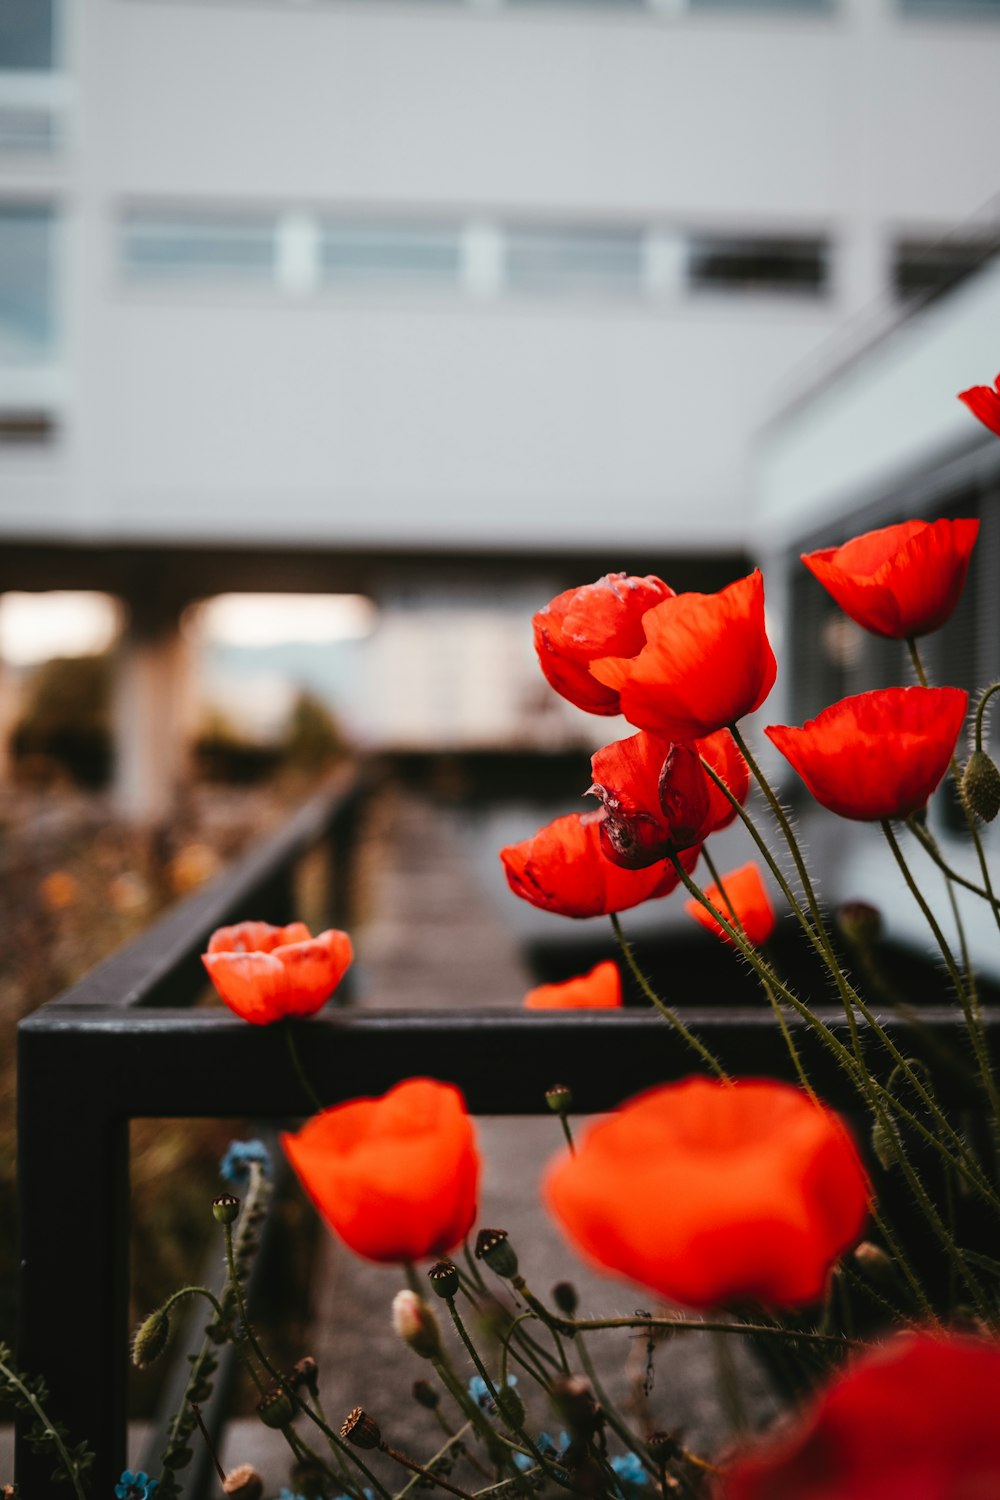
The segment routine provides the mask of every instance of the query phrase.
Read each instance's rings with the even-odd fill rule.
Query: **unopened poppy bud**
[[[845,939],[855,947],[867,947],[879,940],[882,930],[882,916],[878,908],[866,902],[858,900],[844,903],[836,910],[836,921]]]
[[[453,1299],[459,1290],[459,1275],[458,1268],[451,1261],[439,1261],[429,1269],[427,1274],[434,1292],[443,1299],[448,1300]]]
[[[661,1430],[657,1430],[647,1436],[646,1445],[650,1455],[656,1464],[663,1465],[680,1456],[681,1448],[676,1438],[668,1432]]]
[[[275,1385],[263,1394],[257,1403],[256,1409],[259,1417],[266,1426],[276,1429],[284,1428],[291,1422],[294,1411],[292,1400],[288,1392],[283,1387]]]
[[[144,1368],[152,1364],[164,1350],[169,1338],[170,1329],[167,1315],[158,1309],[148,1316],[135,1332],[132,1345],[132,1363],[139,1368]]]
[[[985,751],[978,749],[973,752],[965,767],[962,778],[962,790],[971,808],[984,822],[992,822],[1000,809],[1000,770]]]
[[[894,1280],[895,1274],[892,1260],[885,1250],[873,1242],[865,1240],[855,1247],[853,1254],[856,1263],[866,1274],[879,1281]]]
[[[397,1293],[392,1303],[392,1319],[394,1328],[399,1337],[422,1358],[437,1359],[443,1354],[439,1327],[430,1306],[414,1291],[405,1288]]]
[[[872,1127],[871,1134],[871,1146],[873,1154],[881,1167],[885,1170],[889,1170],[897,1159],[896,1144],[892,1128],[888,1126],[881,1120],[876,1120]]]
[[[249,1464],[242,1464],[229,1473],[222,1487],[225,1495],[233,1497],[237,1500],[261,1500],[263,1493],[263,1481],[258,1472]]]
[[[215,1198],[212,1205],[213,1215],[218,1222],[223,1225],[232,1224],[238,1216],[240,1205],[239,1198],[231,1194],[222,1194]]]
[[[378,1423],[359,1406],[352,1409],[343,1423],[340,1432],[342,1438],[363,1449],[375,1449],[381,1447],[382,1437]]]
[[[298,1390],[305,1387],[314,1398],[318,1392],[318,1364],[313,1356],[305,1356],[295,1363],[291,1372],[290,1383],[294,1389]]]
[[[506,1279],[511,1279],[518,1274],[518,1259],[505,1230],[485,1228],[478,1233],[475,1249],[476,1258],[481,1259],[498,1275]]]
[[[425,1380],[419,1380],[413,1383],[412,1393],[415,1400],[422,1406],[429,1410],[434,1410],[440,1405],[440,1399],[436,1390]]]
[[[560,1281],[552,1287],[552,1297],[559,1311],[568,1317],[572,1317],[575,1313],[578,1305],[578,1294],[573,1284],[567,1281]]]
[[[550,1392],[553,1406],[575,1438],[586,1436],[597,1430],[602,1425],[602,1412],[589,1385],[581,1376],[569,1376],[554,1383]]]
[[[566,1084],[553,1084],[546,1092],[545,1097],[547,1105],[552,1112],[560,1115],[568,1113],[572,1107],[572,1092]]]
[[[513,1385],[497,1386],[496,1405],[500,1413],[507,1423],[515,1427],[522,1427],[525,1416],[525,1410],[523,1402]]]

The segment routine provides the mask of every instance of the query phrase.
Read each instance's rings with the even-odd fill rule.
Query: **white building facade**
[[[291,565],[299,553],[330,560],[332,587],[350,587],[351,559],[404,553],[525,556],[563,588],[565,554],[594,559],[587,576],[652,558],[754,553],[748,461],[750,436],[795,386],[805,360],[874,304],[886,305],[937,272],[926,251],[948,234],[955,257],[977,255],[981,212],[997,190],[993,108],[1000,67],[1000,4],[917,0],[111,0],[5,0],[0,42],[0,534],[12,560],[0,587],[14,587],[21,556],[121,549],[126,597],[136,556],[151,567],[135,587],[156,636],[199,589],[197,554],[219,564],[207,591],[230,586],[223,561],[281,553],[290,587],[310,587]]]

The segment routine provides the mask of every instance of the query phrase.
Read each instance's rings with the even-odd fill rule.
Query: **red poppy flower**
[[[962,591],[979,528],[978,519],[940,520],[931,523],[913,520],[860,535],[841,546],[802,555],[802,561],[851,619],[875,634],[894,639],[912,638],[937,629],[952,615]]]
[[[350,936],[340,930],[328,930],[313,938],[302,921],[279,928],[264,922],[249,921],[217,930],[209,940],[208,951],[201,957],[214,986],[226,1005],[242,1018],[254,1024],[269,1024],[285,1017],[309,1015],[320,1009],[336,988],[353,959]]]
[[[769,1080],[750,1080],[729,1084],[697,1077],[647,1091],[588,1129],[578,1143],[575,1157],[562,1158],[548,1173],[543,1187],[548,1206],[574,1245],[591,1262],[622,1275],[672,1301],[699,1309],[754,1302],[788,1307],[805,1305],[821,1298],[830,1266],[860,1237],[867,1213],[868,1183],[846,1129],[837,1116],[796,1088]]]
[[[610,860],[626,869],[641,869],[667,857],[670,852],[686,849],[703,841],[709,830],[709,783],[695,746],[676,743],[643,732],[603,748],[593,755],[591,764],[594,781],[589,791],[601,800],[606,815],[600,827],[601,849]]]
[[[598,683],[589,673],[589,663],[596,658],[610,655],[628,657],[642,650],[645,640],[641,617],[654,605],[673,595],[673,590],[655,575],[642,578],[619,573],[606,575],[595,583],[562,593],[533,616],[534,641],[542,671],[552,687],[576,706],[595,714],[614,715],[620,712],[617,692]]]
[[[473,1127],[460,1092],[453,1086],[422,1077],[401,1082],[380,1098],[360,1098],[325,1110],[308,1121],[298,1134],[282,1134],[281,1141],[289,1161],[322,1217],[353,1251],[378,1262],[412,1261],[444,1255],[464,1237],[475,1219],[480,1164]]]
[[[713,906],[742,930],[749,942],[758,947],[767,942],[774,930],[776,919],[774,910],[756,863],[751,862],[722,876],[723,892],[715,883],[707,886],[704,893]],[[685,910],[701,925],[727,943],[732,943],[732,939],[700,903],[693,899],[685,902]]]
[[[877,690],[843,699],[800,727],[770,726],[764,731],[822,805],[841,816],[859,821],[903,818],[923,807],[945,774],[967,711],[967,692],[953,688],[914,687]]]
[[[611,656],[592,662],[591,671],[596,680],[619,693],[622,714],[635,726],[678,742],[709,735],[761,707],[776,677],[776,663],[765,632],[763,582],[759,569],[715,594],[684,593],[668,599],[649,610],[642,619],[647,644],[634,657]]]
[[[572,917],[583,918],[617,912],[670,893],[679,883],[672,866],[663,862],[641,870],[626,870],[613,863],[602,851],[600,833],[604,816],[603,809],[583,814],[571,814],[557,819],[529,839],[499,851],[508,883],[515,894],[541,909]]]
[[[598,964],[586,974],[561,982],[541,985],[528,991],[523,1002],[525,1008],[539,1009],[619,1008],[623,1005],[621,977],[617,965],[609,960]]]
[[[998,375],[993,387],[983,386],[975,386],[959,393],[958,399],[964,402],[976,417],[995,434],[1000,436],[1000,375]]]
[[[718,1500],[993,1500],[1000,1492],[1000,1345],[994,1340],[926,1333],[901,1336],[861,1359],[834,1378],[805,1415],[760,1448],[735,1461],[723,1477]]]

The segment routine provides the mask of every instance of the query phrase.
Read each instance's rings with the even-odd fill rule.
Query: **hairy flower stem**
[[[982,1086],[992,1110],[995,1125],[1000,1124],[1000,1095],[991,1067],[982,1030],[982,1017],[960,974],[944,934],[935,916],[913,877],[888,820],[882,820],[882,830],[907,885],[926,920],[938,945],[961,1006],[979,1069]]]
[[[86,1500],[79,1467],[66,1447],[56,1426],[50,1419],[20,1373],[11,1365],[0,1358],[0,1375],[27,1405],[51,1436],[53,1444],[78,1500]]]
[[[203,1440],[221,1484],[225,1485],[227,1477],[226,1473],[219,1459],[217,1452],[206,1427],[198,1403],[191,1401],[190,1405]]]
[[[805,1092],[816,1101],[817,1096],[808,1078],[797,1047],[777,997],[768,979],[758,971],[757,978],[764,992],[780,1030],[800,1084]],[[722,878],[705,844],[701,851],[712,880],[733,916],[733,923],[744,945],[749,945],[749,940],[732,903],[727,894]]]
[[[950,759],[950,769],[958,797],[975,849],[987,897],[997,926],[1000,931],[1000,911],[993,888],[988,864],[974,813],[965,794],[957,761],[953,753]],[[907,645],[916,676],[923,687],[929,686],[927,675],[915,639],[907,638]],[[977,735],[982,727],[977,714]]]
[[[746,826],[816,952],[824,960],[838,986],[850,1027],[853,1020],[851,1006],[855,1004],[870,1030],[902,1072],[931,1117],[943,1140],[871,1077],[861,1053],[855,1025],[852,1029],[853,1056],[849,1066],[846,1060],[851,1054],[827,1027],[765,966],[766,975],[781,995],[815,1031],[863,1093],[862,1080],[868,1080],[890,1104],[996,1212],[1000,1214],[1000,1198],[969,1146],[952,1125],[930,1092],[857,991],[847,981],[835,959],[828,958],[808,918],[799,905],[774,858],[749,815],[714,771],[703,759],[703,767],[730,802]],[[726,919],[722,919],[696,886],[687,887],[718,920],[751,964],[762,974],[758,953],[742,942]],[[953,1156],[943,1141],[948,1140],[958,1156]],[[681,872],[681,879],[686,883],[685,872]]]
[[[489,1374],[467,1330],[455,1304],[454,1298],[447,1298],[447,1305],[454,1325],[471,1359],[484,1383],[502,1421],[509,1431],[528,1451],[537,1463],[549,1477],[558,1479],[550,1470],[544,1456],[521,1424],[514,1422],[508,1418],[501,1395]],[[507,1389],[505,1377],[502,1388]]]
[[[398,1451],[384,1441],[379,1444],[379,1450],[408,1470],[431,1487],[439,1487],[458,1497],[462,1500],[473,1500],[472,1494],[462,1489]]]
[[[657,1479],[657,1466],[651,1458],[645,1445],[636,1439],[609,1399],[590,1357],[586,1342],[582,1335],[578,1332],[575,1345],[580,1361],[608,1424],[627,1448],[634,1453],[643,1467],[653,1478]]]
[[[462,1450],[464,1437],[471,1429],[471,1422],[466,1422],[461,1428],[448,1434],[448,1439],[427,1462],[426,1467],[431,1470],[441,1461],[457,1455]],[[404,1500],[420,1481],[420,1474],[416,1472],[393,1498],[393,1500]],[[480,1470],[489,1478],[488,1471]],[[467,1458],[472,1459],[472,1454],[466,1454]]]
[[[294,1021],[287,1017],[282,1020],[281,1024],[285,1037],[287,1049],[294,1072],[311,1109],[315,1112],[321,1112],[325,1107],[310,1082],[301,1061],[294,1032]]]
[[[954,869],[945,859],[937,842],[927,828],[913,814],[905,820],[907,827],[933,861],[949,880],[987,901],[991,901],[996,909],[1000,911],[1000,901],[995,897],[991,897],[985,887],[978,885]]]
[[[617,942],[627,965],[642,992],[705,1063],[719,1080],[726,1083],[730,1082],[729,1076],[711,1052],[688,1028],[673,1009],[659,997],[639,967],[630,944],[625,939],[617,913],[611,912],[610,919]]]
[[[963,1260],[905,1152],[886,1110],[882,1095],[887,1096],[893,1108],[902,1113],[902,1106],[885,1090],[880,1090],[858,1056],[854,1056],[777,977],[756,951],[742,942],[734,927],[708,899],[683,868],[675,857],[672,862],[685,888],[699,901],[741,949],[757,969],[765,972],[779,991],[825,1040],[874,1113],[892,1146],[895,1157],[928,1222],[941,1241],[947,1255],[955,1264],[983,1316],[989,1317],[982,1290]],[[901,1268],[928,1316],[933,1317],[933,1312],[919,1280],[897,1246],[895,1252]],[[912,1073],[912,1068],[901,1058],[901,1062]],[[937,1142],[937,1138],[927,1133],[930,1139]]]

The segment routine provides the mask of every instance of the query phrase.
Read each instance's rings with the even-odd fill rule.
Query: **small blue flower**
[[[158,1480],[149,1478],[143,1470],[135,1473],[127,1468],[122,1474],[120,1480],[115,1487],[116,1500],[151,1500],[158,1485]]]
[[[470,1379],[468,1387],[468,1393],[481,1409],[491,1415],[497,1415],[497,1406],[490,1395],[489,1390],[483,1377],[477,1374]],[[508,1386],[515,1387],[518,1383],[517,1376],[509,1374],[506,1382]],[[495,1388],[497,1382],[493,1382]]]
[[[271,1157],[264,1143],[258,1139],[246,1141],[233,1140],[230,1144],[220,1164],[219,1171],[224,1180],[234,1185],[245,1186],[249,1180],[251,1162],[259,1163],[265,1176],[269,1176],[271,1172]]]
[[[631,1452],[625,1455],[615,1457],[610,1460],[611,1466],[618,1480],[619,1492],[628,1500],[633,1491],[648,1485],[649,1477],[637,1455]]]

